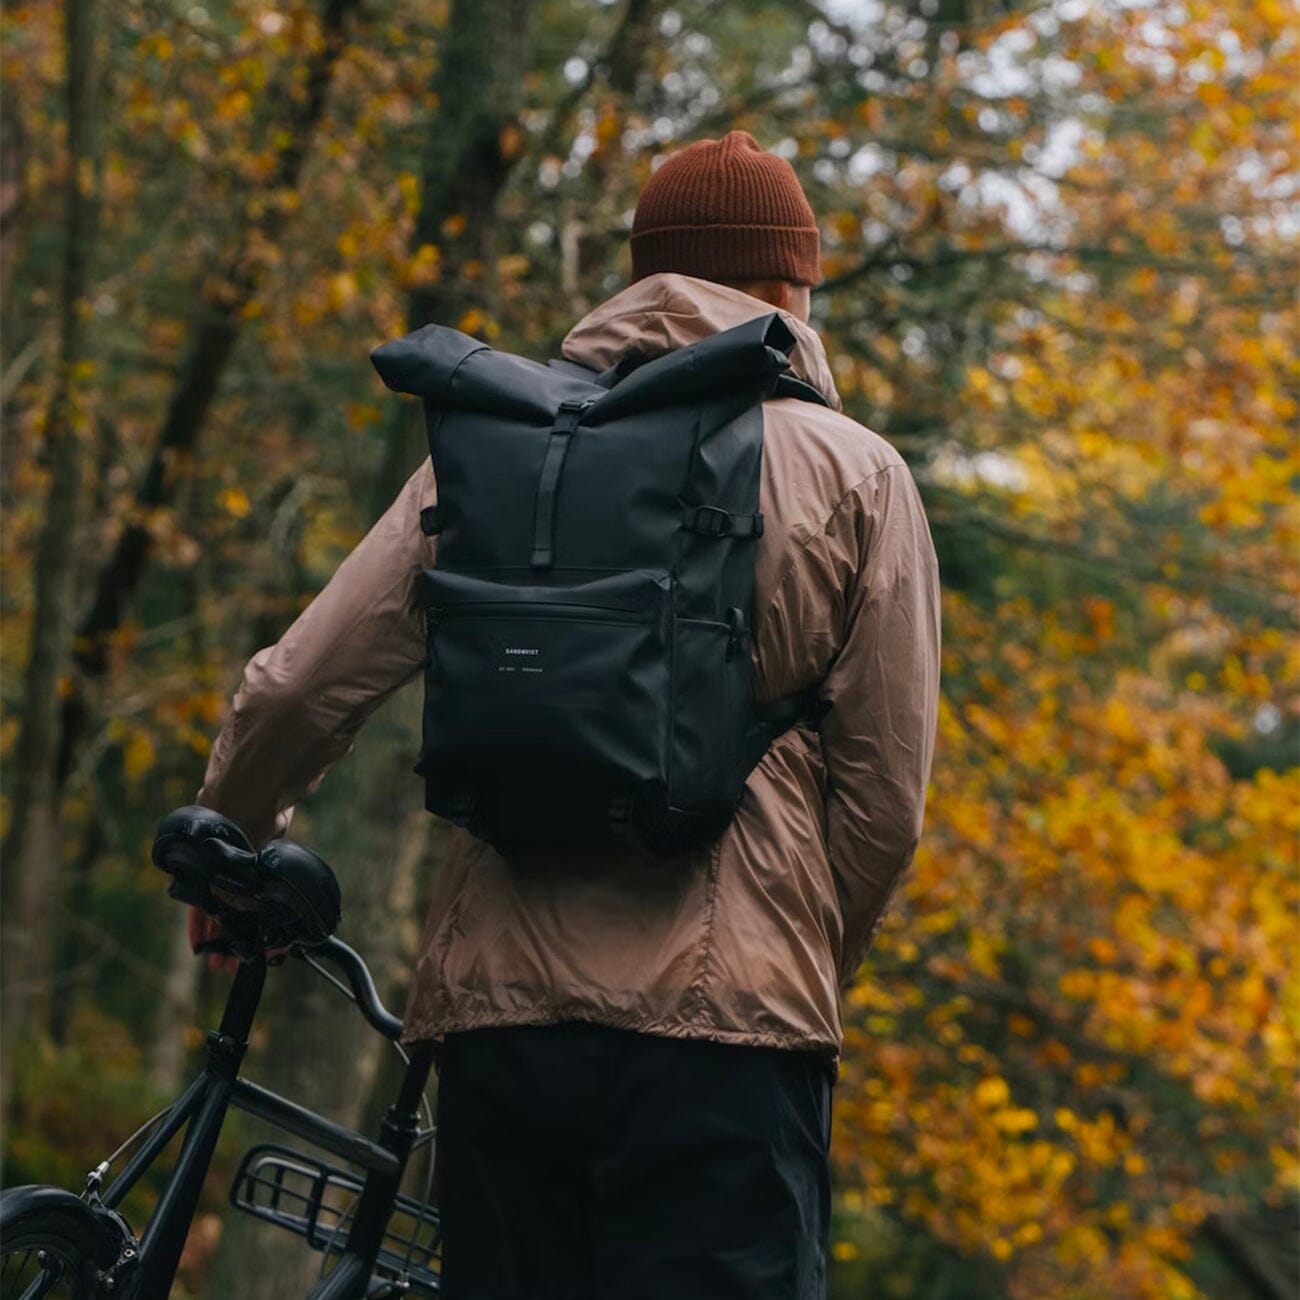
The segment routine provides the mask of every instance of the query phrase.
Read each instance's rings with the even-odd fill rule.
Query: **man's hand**
[[[217,938],[221,932],[221,923],[217,918],[210,916],[199,908],[191,907],[189,911],[189,939],[192,950],[198,953],[198,946],[203,942]],[[238,959],[233,956],[214,952],[204,954],[209,969],[226,971],[232,973],[238,969]]]
[[[189,911],[189,939],[192,949],[196,954],[205,956],[209,969],[222,970],[232,973],[238,970],[239,959],[233,955],[211,952],[199,954],[198,947],[203,942],[215,939],[220,936],[222,929],[220,920],[207,914],[199,908],[191,907]],[[267,948],[264,953],[267,959],[273,962],[288,953],[289,948]]]

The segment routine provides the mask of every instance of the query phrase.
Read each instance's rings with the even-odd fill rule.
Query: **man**
[[[935,726],[939,648],[938,571],[922,507],[906,465],[888,443],[841,414],[822,343],[808,325],[809,287],[819,280],[817,224],[789,164],[738,132],[679,151],[656,172],[639,200],[632,233],[633,283],[577,324],[562,345],[565,359],[602,371],[630,354],[659,355],[778,307],[797,336],[791,368],[831,406],[786,397],[767,403],[754,614],[755,690],[760,701],[788,696],[818,682],[830,708],[816,729],[800,726],[780,737],[750,777],[739,813],[719,841],[673,869],[630,855],[522,871],[463,830],[450,833],[406,1013],[406,1038],[443,1037],[438,1103],[445,1295],[483,1300],[812,1297],[823,1295],[829,1203],[830,1086],[842,1036],[837,987],[852,977],[911,858],[919,836]],[[284,639],[249,663],[229,721],[215,745],[200,799],[235,819],[256,842],[271,836],[291,805],[345,751],[370,710],[422,667],[426,640],[412,594],[417,573],[435,563],[436,541],[420,533],[419,512],[436,498],[428,461]]]

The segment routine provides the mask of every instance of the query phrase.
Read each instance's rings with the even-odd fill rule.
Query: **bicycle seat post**
[[[267,965],[265,958],[259,957],[240,961],[223,1013],[217,1034],[224,1038],[230,1038],[240,1045],[239,1058],[243,1055],[264,987]],[[236,1060],[235,1066],[236,1072],[240,1061]]]

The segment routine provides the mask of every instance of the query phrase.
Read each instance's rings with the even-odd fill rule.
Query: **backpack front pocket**
[[[636,570],[566,587],[513,585],[434,570],[424,573],[423,590],[429,638],[423,748],[419,768],[427,780],[430,808],[465,821],[468,809],[517,807],[508,819],[532,816],[540,809],[567,808],[569,817],[608,817],[608,809],[593,806],[642,787],[665,782],[670,684],[668,636],[672,605],[672,579],[662,571]]]
[[[745,775],[739,766],[740,742],[736,719],[744,717],[740,707],[748,698],[750,679],[748,641],[727,623],[700,619],[678,619],[675,628],[675,685],[670,795],[673,806],[686,809],[694,805],[718,805],[733,810]]]

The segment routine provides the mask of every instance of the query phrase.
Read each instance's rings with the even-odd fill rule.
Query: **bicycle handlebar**
[[[312,956],[324,957],[334,964],[345,976],[361,1012],[370,1025],[383,1036],[393,1041],[400,1039],[403,1023],[383,1006],[370,972],[361,956],[347,944],[335,937],[331,937],[323,943],[306,950],[294,948],[292,954],[305,959]]]

